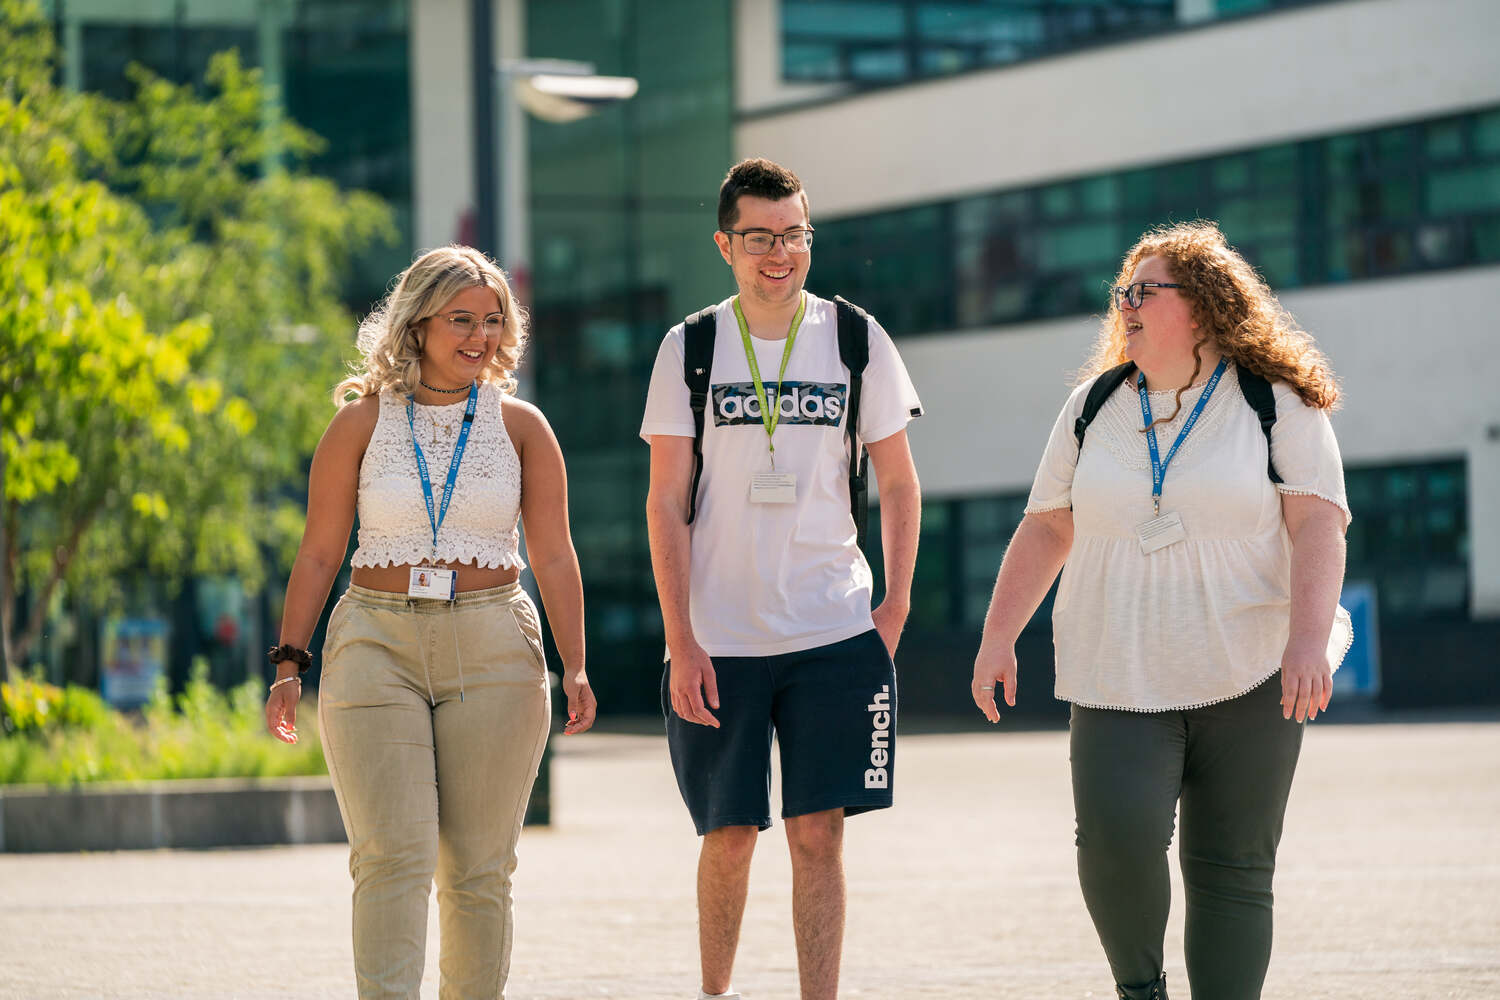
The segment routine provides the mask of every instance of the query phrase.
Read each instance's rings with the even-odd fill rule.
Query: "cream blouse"
[[[1089,427],[1081,453],[1073,429],[1093,379],[1075,389],[1055,424],[1035,478],[1026,514],[1072,507],[1074,540],[1060,580],[1053,613],[1058,698],[1084,706],[1152,712],[1205,706],[1241,695],[1276,673],[1289,635],[1291,543],[1281,512],[1281,493],[1315,495],[1335,505],[1350,520],[1339,450],[1326,412],[1309,406],[1285,382],[1272,383],[1278,413],[1271,444],[1281,485],[1272,484],[1267,473],[1267,444],[1256,414],[1244,397],[1231,365],[1166,472],[1160,512],[1181,515],[1186,539],[1144,555],[1135,528],[1152,517],[1151,470],[1138,393],[1132,379],[1110,395]],[[1200,385],[1184,392],[1180,412],[1156,428],[1161,454],[1168,452],[1203,390]],[[1338,608],[1328,647],[1331,668],[1336,670],[1353,638],[1348,613]],[[1172,413],[1175,390],[1150,393],[1153,417]]]

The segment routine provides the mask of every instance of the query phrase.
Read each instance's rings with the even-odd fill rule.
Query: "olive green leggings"
[[[1272,882],[1277,848],[1304,727],[1281,717],[1279,676],[1243,695],[1208,707],[1149,713],[1072,707],[1070,728],[1078,868],[1083,895],[1117,984],[1133,986],[1154,982],[1162,971],[1164,933],[1171,898],[1167,856],[1177,804],[1181,804],[1180,862],[1186,894],[1185,952],[1189,984],[1195,1000],[1254,1000],[1259,997],[1272,945]]]

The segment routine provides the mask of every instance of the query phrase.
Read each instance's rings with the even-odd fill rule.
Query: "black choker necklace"
[[[419,384],[430,391],[442,394],[456,394],[469,392],[472,387],[472,383],[461,388],[453,389],[448,389],[440,388],[430,385],[419,377]]]

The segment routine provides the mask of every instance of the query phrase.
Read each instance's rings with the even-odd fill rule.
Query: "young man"
[[[850,401],[851,370],[841,361],[836,304],[804,292],[813,242],[806,195],[793,172],[761,158],[735,164],[721,187],[715,241],[740,293],[667,334],[655,364],[641,434],[652,447],[647,523],[669,657],[662,688],[670,752],[679,787],[703,842],[697,874],[703,997],[738,997],[730,985],[756,838],[771,823],[769,793],[772,730],[780,746],[783,808],[793,868],[793,914],[803,1000],[832,1000],[837,993],[845,911],[842,836],[844,816],[891,805],[897,684],[892,659],[907,615],[918,534],[921,495],[904,428],[921,405],[890,338],[877,322],[859,315],[856,329],[868,342],[856,428],[877,473],[886,582],[886,599],[871,613],[872,573],[857,544],[850,494],[850,442],[842,419]],[[683,368],[689,324],[713,339],[702,441],[702,471],[695,495],[695,424]]]

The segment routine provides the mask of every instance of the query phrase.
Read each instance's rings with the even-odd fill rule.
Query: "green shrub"
[[[100,781],[139,781],[178,778],[233,777],[271,777],[326,773],[317,733],[315,701],[306,698],[298,711],[299,743],[288,747],[264,732],[263,685],[251,681],[224,693],[208,682],[206,664],[199,660],[184,691],[173,699],[162,683],[137,718],[112,709],[92,690],[71,686],[63,690],[33,677],[0,686],[5,731],[0,736],[0,784],[31,783],[66,785]]]

